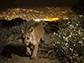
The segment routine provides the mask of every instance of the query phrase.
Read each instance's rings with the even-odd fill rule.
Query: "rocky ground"
[[[48,55],[49,51],[49,49],[50,45],[54,44],[52,43],[53,41],[54,40],[49,37],[51,36],[46,34],[45,37],[46,40],[45,41],[43,45],[43,49],[41,46],[41,42],[39,45],[38,54],[37,55],[37,59],[35,60],[31,60],[29,56],[27,54],[26,56],[25,49],[25,45],[23,44],[21,39],[18,40],[16,39],[7,43],[7,44],[3,49],[0,59],[0,63],[18,63],[16,62],[21,63],[39,63],[37,62],[42,63],[60,63],[60,61],[56,58],[52,59],[52,60],[48,58],[52,58],[52,56],[49,57],[49,53]],[[10,37],[10,39],[11,39],[11,38]]]

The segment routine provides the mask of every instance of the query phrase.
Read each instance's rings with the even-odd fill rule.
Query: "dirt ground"
[[[1,55],[0,53],[0,63],[60,63],[60,61],[56,58],[53,60],[49,59],[48,56],[48,47],[51,43],[52,45],[53,39],[49,39],[51,38],[50,35],[46,34],[45,37],[46,40],[45,41],[43,45],[43,49],[40,45],[42,44],[40,42],[38,51],[37,55],[37,58],[35,60],[31,60],[29,56],[25,53],[26,49],[25,50],[25,45],[23,44],[21,39],[17,39],[17,37],[15,40],[8,42],[8,44],[3,48],[2,53]],[[9,41],[11,38],[10,36]],[[45,51],[47,52],[44,52]]]

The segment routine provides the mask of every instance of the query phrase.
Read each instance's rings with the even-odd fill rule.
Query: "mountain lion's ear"
[[[33,28],[32,30],[29,32],[33,32]]]
[[[21,30],[22,34],[24,34],[24,32],[25,31]]]

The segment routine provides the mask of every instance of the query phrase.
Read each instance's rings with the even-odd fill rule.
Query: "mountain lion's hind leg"
[[[42,38],[43,43],[45,39],[45,35],[43,33]]]

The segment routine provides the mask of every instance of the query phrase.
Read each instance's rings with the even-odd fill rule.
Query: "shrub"
[[[84,47],[84,31],[82,27],[81,26],[80,22],[79,21],[74,21],[72,20],[68,21],[66,25],[65,25],[64,21],[63,24],[58,26],[60,27],[57,33],[54,33],[54,37],[56,38],[54,44],[53,48],[54,52],[53,51],[54,55],[55,55],[59,57],[61,59],[66,61],[64,62],[69,62],[73,63],[77,62],[80,63],[82,58],[80,57],[84,56],[84,49],[83,51]]]

